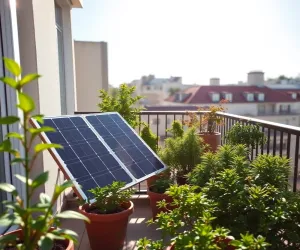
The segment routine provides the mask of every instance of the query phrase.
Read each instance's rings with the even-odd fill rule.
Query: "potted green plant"
[[[165,146],[160,150],[159,155],[162,161],[169,167],[171,174],[176,180],[179,185],[186,183],[186,175],[194,169],[196,165],[200,163],[203,152],[204,152],[205,146],[202,139],[197,135],[196,128],[192,127],[183,133],[179,133],[178,136],[174,136],[166,139],[165,142]]]
[[[150,204],[152,212],[153,218],[156,218],[157,214],[161,212],[166,212],[172,208],[171,204],[172,202],[172,198],[165,193],[170,186],[174,183],[173,182],[170,178],[162,177],[153,182],[151,186],[148,188],[147,193],[149,197],[150,201]],[[159,202],[164,200],[167,204],[166,207],[162,207],[158,205],[158,201]]]
[[[79,213],[72,211],[64,211],[60,213],[55,213],[54,208],[56,202],[59,196],[68,188],[73,186],[72,182],[68,181],[60,185],[55,185],[52,197],[45,193],[40,193],[38,203],[32,200],[33,195],[48,181],[49,176],[49,172],[43,172],[31,180],[31,171],[39,154],[45,150],[53,148],[63,148],[57,144],[41,143],[35,144],[36,137],[43,132],[54,132],[54,128],[43,126],[38,129],[30,128],[30,119],[33,118],[43,124],[43,115],[35,114],[35,104],[33,98],[22,91],[24,86],[40,77],[38,74],[30,74],[21,78],[22,69],[16,62],[8,58],[4,58],[5,67],[15,77],[1,77],[1,81],[15,90],[18,102],[17,106],[22,115],[20,117],[16,116],[8,116],[0,118],[0,125],[10,125],[18,122],[22,130],[22,133],[12,132],[8,133],[5,140],[0,145],[0,151],[10,153],[13,157],[11,164],[19,164],[24,170],[25,176],[17,174],[15,176],[25,187],[25,196],[23,197],[13,185],[6,183],[0,183],[0,189],[11,194],[15,198],[11,201],[3,201],[6,210],[0,217],[0,225],[9,227],[12,226],[18,226],[17,230],[0,236],[0,249],[23,249],[21,250],[50,249],[55,250],[66,249],[70,250],[75,248],[73,242],[76,242],[77,234],[71,230],[65,229],[60,229],[53,226],[60,226],[61,219],[69,218],[72,219],[83,219],[88,222],[87,218]],[[13,148],[11,140],[18,140],[23,148],[23,152]]]
[[[138,250],[159,250],[166,249],[170,250],[193,249],[201,249],[205,250],[210,249],[216,249],[214,250],[225,249],[229,250],[236,249],[251,249],[256,250],[261,249],[265,249],[268,245],[263,237],[259,236],[255,237],[246,233],[239,236],[240,240],[236,240],[229,234],[229,230],[222,227],[214,226],[213,223],[214,219],[212,215],[215,209],[216,204],[204,194],[197,191],[198,187],[194,186],[183,185],[181,186],[171,186],[167,192],[167,193],[173,200],[173,204],[177,206],[175,207],[167,213],[162,213],[158,214],[156,219],[148,221],[151,224],[156,224],[162,233],[161,239],[157,241],[153,241],[149,239],[145,238],[138,240]],[[165,205],[163,201],[160,205]]]
[[[226,142],[227,144],[231,144],[235,145],[239,144],[243,144],[250,150],[248,151],[252,150],[257,147],[262,147],[266,142],[266,138],[264,134],[260,129],[260,126],[252,124],[246,124],[236,123],[236,124],[232,126],[225,136]]]
[[[223,118],[218,115],[218,112],[225,112],[225,108],[221,105],[228,102],[226,100],[222,100],[219,105],[215,106],[213,105],[208,108],[199,108],[198,111],[204,111],[204,113],[201,118],[202,119],[198,119],[197,114],[193,112],[187,112],[188,117],[189,117],[185,122],[185,124],[189,127],[194,127],[198,129],[199,129],[199,135],[203,140],[209,147],[211,151],[216,152],[218,148],[221,144],[221,133],[216,131],[218,126],[222,125],[223,120],[221,119]]]
[[[134,190],[130,189],[123,190],[125,183],[116,181],[109,185],[102,187],[97,187],[89,191],[94,195],[95,202],[91,203],[89,202],[79,207],[79,211],[89,219],[91,223],[86,223],[86,227],[91,249],[96,250],[101,249],[112,250],[121,249],[125,240],[128,221],[129,216],[133,213],[134,204],[130,200]]]

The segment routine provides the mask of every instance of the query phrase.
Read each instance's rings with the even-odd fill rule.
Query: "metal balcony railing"
[[[234,124],[238,122],[242,124],[255,124],[260,126],[261,131],[265,133],[267,141],[265,145],[257,145],[251,149],[250,158],[252,161],[258,154],[269,154],[283,156],[291,159],[292,174],[290,177],[290,183],[294,192],[295,192],[300,188],[300,184],[298,176],[299,174],[299,146],[300,128],[298,127],[271,122],[248,117],[240,116],[227,113],[218,113],[218,115],[222,120],[222,124],[216,128],[222,135],[221,144],[226,144],[226,140],[225,136],[227,132]],[[175,120],[179,120],[183,122],[187,117],[186,111],[141,111],[138,115],[138,119],[149,124],[152,131],[160,137],[157,141],[157,145],[163,146],[163,142],[169,135],[166,129],[171,127],[171,123]],[[203,115],[206,111],[189,111],[196,113],[201,122]],[[137,188],[139,192],[144,193],[146,186],[140,183]],[[94,113],[96,112],[75,112],[75,114],[83,114]],[[140,133],[141,127],[135,129]]]

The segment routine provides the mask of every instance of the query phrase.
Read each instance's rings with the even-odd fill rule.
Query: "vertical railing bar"
[[[277,155],[276,154],[276,138],[277,132],[274,128],[273,139],[273,156]]]
[[[141,113],[139,113],[139,135],[141,131]]]
[[[283,131],[280,131],[280,157],[282,157],[283,147]]]
[[[159,147],[159,134],[158,136],[159,132],[159,126],[160,120],[159,122],[159,117],[158,112],[156,117],[157,121],[157,126],[156,130],[157,134],[156,133],[157,137],[157,151]]]
[[[268,128],[268,133],[267,146],[267,154],[269,154],[270,150],[269,151],[270,143],[270,128]]]
[[[168,133],[167,135],[168,132],[167,131],[167,124],[168,116],[166,113],[165,118],[165,137],[167,138]]]
[[[296,192],[297,191],[297,187],[298,173],[298,163],[299,157],[298,159],[299,155],[299,135],[297,135],[296,138],[295,152],[294,167],[294,173],[293,188],[293,192]]]
[[[149,128],[150,126],[150,114],[148,114],[147,123],[148,121]]]
[[[261,154],[265,153],[264,152],[264,147],[265,145],[262,140],[261,149]],[[263,126],[262,129],[262,133],[265,134],[264,131],[265,133],[265,129]]]
[[[288,159],[290,158],[290,147],[291,139],[291,135],[292,134],[288,133],[287,144],[287,150],[286,154]]]

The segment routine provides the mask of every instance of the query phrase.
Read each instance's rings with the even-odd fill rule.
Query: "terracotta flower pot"
[[[129,216],[133,213],[134,204],[131,201],[124,205],[125,210],[121,212],[112,214],[97,214],[86,212],[86,210],[90,207],[89,203],[79,207],[79,211],[84,215],[90,219],[90,223],[85,223],[90,244],[91,250],[98,250],[102,249],[109,250],[117,250],[122,249],[125,240]]]
[[[67,240],[56,240],[55,242],[62,244],[65,248],[67,250],[75,250],[73,241]],[[23,234],[22,229],[18,229],[18,230],[13,231],[3,235],[6,235],[17,234],[21,241],[23,237]]]
[[[150,187],[147,191],[148,197],[149,195],[151,209],[152,211],[153,219],[155,219],[158,213],[159,214],[161,212],[167,212],[168,210],[173,208],[170,203],[172,203],[173,199],[169,196],[166,194],[157,193],[150,191]],[[166,208],[158,208],[156,203],[163,200],[167,200],[166,201],[169,205],[168,204]]]
[[[170,172],[165,171],[156,175],[151,176],[151,177],[146,180],[147,182],[148,189],[151,185],[153,185],[154,182],[160,178],[166,177],[169,178],[170,176]]]
[[[212,152],[216,152],[218,148],[221,144],[221,133],[217,132],[213,134],[204,133],[200,133],[199,136],[203,139],[204,143],[208,144],[210,148],[209,148]]]

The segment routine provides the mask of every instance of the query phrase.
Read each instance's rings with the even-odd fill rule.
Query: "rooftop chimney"
[[[248,73],[248,85],[261,86],[265,85],[264,84],[264,72],[260,71],[252,71]]]
[[[213,86],[219,86],[220,84],[220,78],[211,78],[210,81],[210,85]]]

